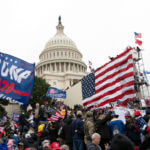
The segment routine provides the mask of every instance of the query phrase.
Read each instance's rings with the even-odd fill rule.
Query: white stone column
[[[53,69],[52,71],[53,67],[52,69],[52,62],[50,65],[50,70],[52,73]]]
[[[57,68],[56,63],[54,63],[55,67],[55,72],[57,72]]]
[[[74,63],[72,63],[72,70],[74,73]]]
[[[75,72],[77,72],[77,64],[75,64]]]
[[[46,71],[48,71],[48,64],[46,64]]]
[[[76,66],[77,65],[73,64],[73,69],[74,67],[73,72],[77,71],[76,70]]]
[[[63,65],[64,63],[63,68],[64,66],[64,73],[66,70],[66,66],[64,61]]]
[[[68,63],[68,70],[70,73],[70,63]]]
[[[61,67],[61,61],[59,64],[59,68],[60,72],[62,72]]]
[[[79,73],[79,63],[77,66],[78,70]]]
[[[80,71],[80,64],[79,66],[79,73]]]
[[[51,64],[49,62],[49,71],[51,71]]]
[[[53,65],[55,64],[51,63],[51,69],[52,67],[51,71],[53,72]]]
[[[64,72],[64,63],[62,63],[62,72]]]

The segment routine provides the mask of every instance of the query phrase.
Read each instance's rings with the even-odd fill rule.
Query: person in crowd
[[[93,116],[93,112],[89,111],[87,111],[86,115],[86,119],[84,123],[84,133],[85,137],[84,135],[84,141],[86,145],[91,141],[91,137],[94,132],[94,125]]]
[[[113,136],[117,134],[121,134],[124,135],[125,133],[125,125],[122,120],[118,119],[119,115],[118,115],[114,112],[112,112],[112,118],[109,124],[108,123],[111,138],[113,138]]]
[[[48,101],[45,101],[44,104],[44,117],[43,115],[44,121],[46,121],[49,116],[49,110]]]
[[[41,105],[39,111],[39,120],[41,121],[45,121],[44,114],[44,105]]]
[[[27,108],[27,112],[28,116],[27,120],[30,127],[34,127],[34,120],[33,109],[31,105],[30,104]]]
[[[43,150],[50,150],[50,141],[49,140],[45,140],[42,142],[42,146]]]
[[[62,130],[64,126],[64,120],[62,118],[58,118],[57,125],[58,130],[57,135],[58,135],[57,139],[61,145],[62,144],[63,144],[62,131]]]
[[[101,138],[100,134],[96,133],[92,134],[92,142],[88,143],[87,148],[87,150],[101,150],[101,147],[99,146]]]
[[[26,150],[28,148],[28,144],[26,140],[24,139],[22,140],[20,140],[18,144],[18,149],[21,150]]]
[[[60,150],[70,150],[68,145],[64,145],[66,144],[62,145],[61,144]]]
[[[36,107],[34,113],[35,127],[35,129],[37,129],[39,122],[39,115],[40,107],[39,103],[36,103]]]
[[[142,116],[140,111],[138,110],[137,109],[134,113],[135,124],[138,129],[139,127],[140,133],[141,131],[140,136],[142,143],[144,139],[143,131],[146,129],[147,125],[146,121],[144,120]]]
[[[109,122],[111,118],[111,114],[113,110],[112,108],[107,114],[101,113],[99,115],[98,119],[96,120],[95,127],[96,132],[100,134],[101,136],[101,140],[100,145],[103,150],[105,148],[105,144],[108,143],[109,143],[110,139],[109,127],[108,126],[108,120]]]
[[[63,129],[62,127],[62,132],[61,136],[64,141],[65,144],[68,145],[70,150],[72,150],[73,143],[72,140],[72,133],[71,126],[72,120],[72,116],[69,116],[66,120],[65,118]]]
[[[20,127],[20,130],[21,136],[22,134],[25,130],[29,128],[29,124],[27,120],[26,121],[26,117],[25,112],[22,112],[20,115],[18,123],[19,123]]]
[[[49,138],[51,142],[55,142],[58,137],[58,122],[51,122],[50,125],[49,131],[50,135]]]
[[[82,113],[81,111],[77,111],[77,118],[74,120],[73,121],[71,125],[72,131],[73,145],[73,150],[84,150],[84,123],[82,119]]]
[[[150,125],[150,108],[147,108],[146,111],[146,113],[143,118],[146,122],[148,125],[149,127]]]
[[[115,135],[110,146],[110,150],[134,150],[134,145],[131,140],[126,137],[126,136],[120,134],[116,134],[118,135]]]
[[[134,121],[134,120],[131,115],[130,112],[126,112],[125,114],[125,118],[126,124],[125,123],[126,129],[125,135],[137,146],[139,146],[141,143],[140,135],[140,131],[138,127],[137,129]]]
[[[150,125],[148,128],[147,126],[147,130],[146,128],[144,135],[145,133],[145,137],[143,142],[140,146],[140,150],[150,150]]]
[[[139,126],[142,131],[145,130],[146,126],[147,128],[147,123],[146,122],[143,118],[140,111],[138,110],[137,109],[134,113],[134,117],[136,122]]]

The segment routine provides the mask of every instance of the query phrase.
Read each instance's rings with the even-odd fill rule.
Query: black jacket
[[[140,131],[137,130],[135,124],[133,123],[129,124],[126,124],[126,136],[133,141],[135,145],[139,145],[141,142],[140,135]]]
[[[62,129],[62,134],[61,135],[64,140],[65,140],[65,144],[69,144],[72,143],[72,133],[71,126],[72,120],[70,119],[66,119],[65,122],[65,124]]]
[[[108,139],[110,138],[109,128],[107,124],[107,123],[111,118],[111,112],[109,112],[105,117],[105,118],[101,120],[99,119],[96,121],[95,126],[96,132],[100,134],[101,136],[101,138]]]

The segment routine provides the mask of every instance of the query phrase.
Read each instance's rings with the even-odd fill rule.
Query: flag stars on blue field
[[[85,77],[81,80],[82,86],[82,95],[83,99],[87,98],[95,94],[95,78],[94,73],[90,73],[89,75]]]

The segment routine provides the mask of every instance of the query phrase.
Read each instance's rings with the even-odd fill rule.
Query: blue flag
[[[145,74],[150,74],[150,71],[144,71]]]
[[[2,53],[0,53],[0,97],[1,99],[5,99],[11,102],[15,102],[20,104],[21,105],[26,106],[28,103],[32,92],[34,80],[35,72],[35,64],[31,64],[25,61],[10,55]]]
[[[46,94],[46,97],[50,97],[54,99],[60,98],[64,98],[65,100],[66,96],[66,91],[57,89],[58,88],[53,87],[49,87],[49,88]]]

